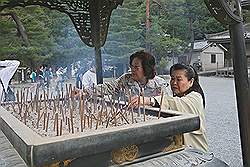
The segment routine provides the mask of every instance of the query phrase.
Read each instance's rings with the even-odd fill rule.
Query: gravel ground
[[[216,157],[226,162],[229,166],[234,167],[243,167],[242,159],[242,155],[240,143],[239,127],[237,111],[236,105],[235,90],[234,79],[230,78],[203,77],[200,77],[200,82],[202,86],[205,93],[206,99],[206,112],[207,134],[209,145],[209,150],[214,153]]]

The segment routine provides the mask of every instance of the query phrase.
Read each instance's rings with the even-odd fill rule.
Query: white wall
[[[207,48],[201,53],[202,70],[204,71],[211,70],[215,70],[217,67],[217,62],[218,64],[218,68],[223,68],[224,66],[224,50],[217,46],[211,46]],[[216,55],[216,61],[215,63],[211,63],[211,55],[214,54]]]

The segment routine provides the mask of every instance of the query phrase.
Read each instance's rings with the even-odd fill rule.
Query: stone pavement
[[[26,167],[26,165],[25,163],[14,148],[10,143],[9,141],[1,130],[0,131],[0,167]]]

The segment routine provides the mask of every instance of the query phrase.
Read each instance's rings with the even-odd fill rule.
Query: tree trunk
[[[7,13],[0,13],[0,16],[11,16],[14,21],[15,22],[17,27],[16,26],[18,33],[19,34],[20,34],[23,41],[25,45],[25,46],[29,46],[30,45],[29,43],[27,34],[25,29],[22,23],[16,14],[17,13],[11,12]]]

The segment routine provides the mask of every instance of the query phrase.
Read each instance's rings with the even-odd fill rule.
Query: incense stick
[[[160,106],[158,114],[158,120],[160,118],[162,105],[163,101],[163,97],[164,93],[162,89],[161,91],[161,97],[160,102]]]
[[[144,123],[146,121],[145,108],[144,94],[144,88],[142,88],[142,93],[143,107],[143,117]]]
[[[50,113],[48,113],[46,125],[46,132],[48,132],[49,119]]]

